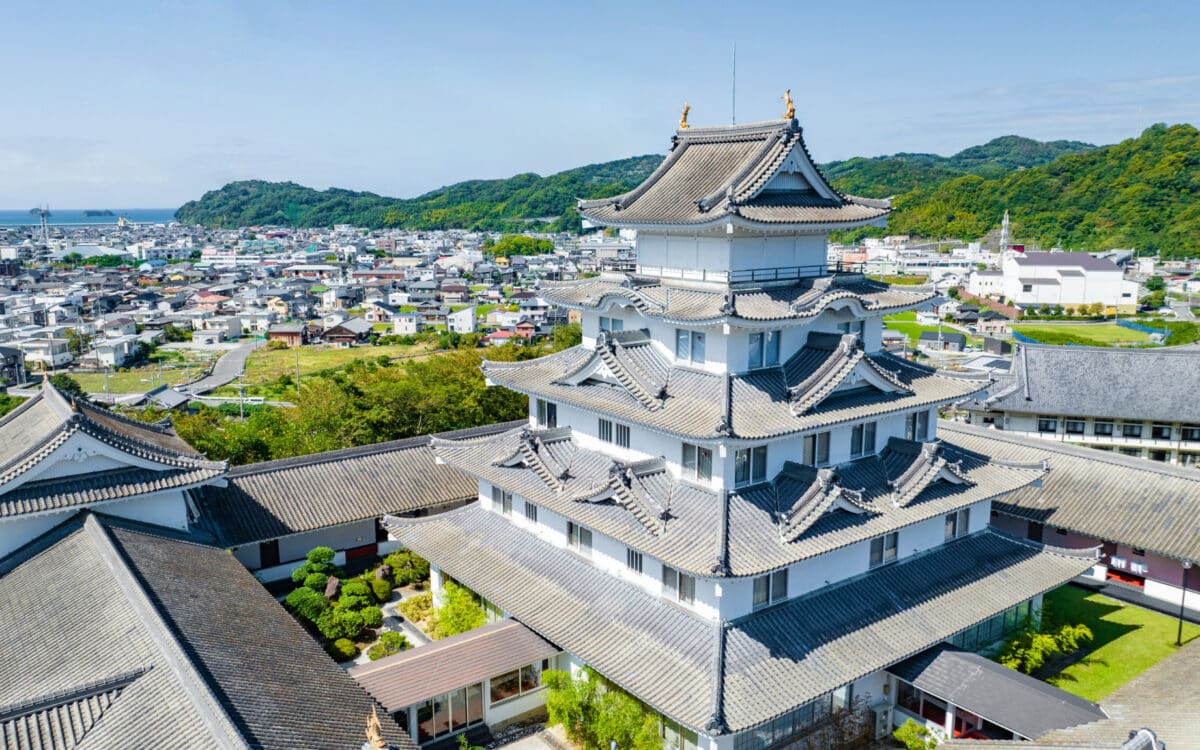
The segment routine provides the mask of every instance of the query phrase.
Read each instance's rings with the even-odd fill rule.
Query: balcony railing
[[[849,264],[838,261],[831,261],[827,263],[795,266],[729,270],[687,268],[641,265],[637,268],[638,273],[645,275],[686,280],[714,282],[731,284],[779,282],[821,277],[834,273],[862,273],[865,264],[859,263]]]

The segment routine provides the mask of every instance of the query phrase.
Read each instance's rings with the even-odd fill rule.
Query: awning
[[[506,619],[461,634],[350,669],[349,675],[388,711],[393,712],[437,696],[557,655],[560,650],[517,621]]]
[[[887,671],[923,691],[1012,731],[1026,738],[1037,738],[1051,731],[1104,719],[1107,715],[1096,705],[1042,681],[1005,667],[978,654],[943,643],[892,666]]]

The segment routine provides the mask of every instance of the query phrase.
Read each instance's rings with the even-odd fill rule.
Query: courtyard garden
[[[1076,586],[1067,585],[1045,594],[1044,610],[1053,621],[1087,626],[1093,638],[1075,653],[1049,660],[1035,675],[1066,691],[1091,701],[1098,701],[1178,650],[1175,645],[1178,622],[1176,618],[1121,602]],[[1200,635],[1200,626],[1184,623],[1183,640],[1185,644]]]

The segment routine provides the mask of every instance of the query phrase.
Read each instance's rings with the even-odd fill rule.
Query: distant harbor
[[[58,209],[51,207],[47,223],[52,226],[70,226],[111,225],[116,224],[121,217],[136,223],[163,224],[174,221],[175,208],[85,209]],[[0,209],[0,226],[40,226],[40,218],[35,214],[31,214],[28,209]]]

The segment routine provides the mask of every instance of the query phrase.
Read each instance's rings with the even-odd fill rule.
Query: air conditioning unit
[[[892,731],[893,705],[889,703],[882,703],[874,705],[871,709],[875,720],[874,725],[875,726],[874,737],[877,740],[882,740],[891,735]]]

